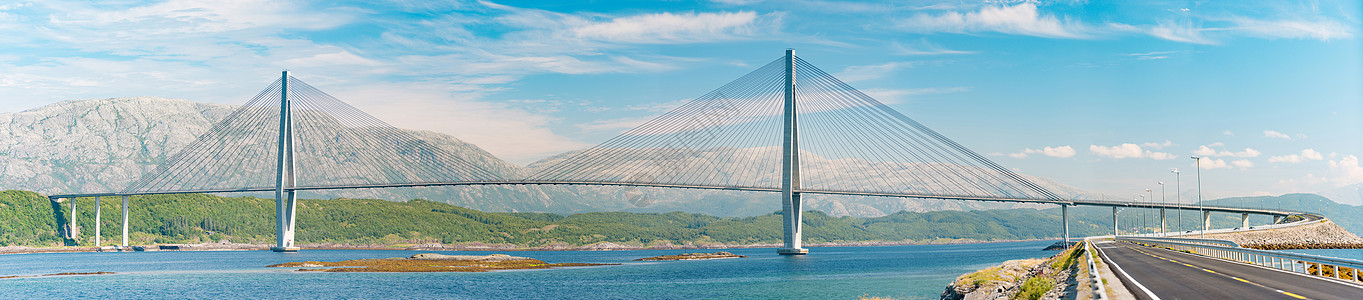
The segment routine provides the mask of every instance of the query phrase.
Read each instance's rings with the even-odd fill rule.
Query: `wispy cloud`
[[[1170,54],[1176,53],[1179,51],[1155,51],[1157,52],[1131,53],[1125,55],[1131,56],[1138,60],[1158,60],[1170,58],[1169,57]]]
[[[1157,24],[1146,29],[1149,34],[1156,37],[1172,41],[1179,42],[1197,44],[1216,44],[1216,42],[1202,34],[1206,29],[1198,27],[1189,22],[1158,21]]]
[[[1331,40],[1352,38],[1355,34],[1352,28],[1338,22],[1327,20],[1308,21],[1304,20],[1262,20],[1244,17],[1235,17],[1230,20],[1233,25],[1226,30],[1239,31],[1247,35],[1268,38],[1314,39],[1327,41]]]
[[[761,18],[754,12],[688,13],[680,13],[676,14],[665,12],[664,13],[648,14],[614,18],[606,22],[593,23],[568,29],[574,37],[595,40],[643,44],[689,43],[710,42],[752,38],[759,34],[773,34],[780,25],[781,18],[780,14],[774,14]]]
[[[1082,23],[1040,13],[1036,4],[1029,2],[1013,5],[987,6],[975,11],[962,12],[950,11],[938,14],[919,14],[897,22],[896,27],[901,30],[915,32],[981,33],[987,32],[1055,38],[1090,38],[1089,29]]]
[[[942,55],[965,54],[975,54],[980,52],[974,51],[966,51],[949,49],[935,43],[930,42],[924,38],[916,42],[907,44],[896,42],[892,43],[894,54],[901,55]]]
[[[839,72],[833,75],[844,82],[852,82],[882,78],[898,70],[912,67],[918,64],[914,62],[891,62],[882,64],[862,66],[850,66]]]
[[[860,90],[867,95],[885,104],[895,104],[907,102],[912,97],[916,95],[958,93],[971,91],[971,87],[942,87],[938,88],[899,89],[884,89],[878,88],[864,89]]]
[[[1134,158],[1146,158],[1160,160],[1166,160],[1176,158],[1173,154],[1162,152],[1156,152],[1142,149],[1141,146],[1130,143],[1125,143],[1120,145],[1110,146],[1090,145],[1089,150],[1096,155],[1115,159]]]
[[[1264,137],[1290,140],[1294,139],[1292,137],[1286,134],[1277,131],[1269,130],[1265,130],[1264,132],[1263,130]]]

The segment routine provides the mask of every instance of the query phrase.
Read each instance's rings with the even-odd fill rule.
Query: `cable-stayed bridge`
[[[445,150],[383,122],[291,76],[288,72],[167,161],[122,191],[49,195],[53,198],[124,196],[124,242],[126,246],[127,195],[190,193],[274,192],[276,199],[277,251],[294,251],[295,206],[297,191],[407,187],[488,185],[585,185],[728,190],[781,193],[784,239],[780,254],[802,254],[802,194],[817,194],[1058,204],[1065,216],[1064,235],[1068,241],[1067,207],[1077,205],[1112,206],[1115,220],[1118,207],[1137,206],[1156,208],[1163,209],[1198,209],[1185,204],[1152,204],[1123,201],[1065,199],[896,111],[799,58],[790,50],[783,56],[719,88],[597,146],[566,157],[532,174],[499,173],[482,168],[467,157]],[[1206,211],[1285,216],[1290,212],[1227,207],[1206,207]]]

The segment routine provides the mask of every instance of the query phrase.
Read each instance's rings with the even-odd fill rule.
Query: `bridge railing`
[[[1086,239],[1084,241],[1084,249],[1087,257],[1091,286],[1093,290],[1093,299],[1100,300],[1105,300],[1109,299],[1106,292],[1106,288],[1104,285],[1096,263],[1098,259],[1096,252],[1090,240]]]
[[[1207,243],[1202,241],[1191,241],[1201,239],[1187,239],[1140,237],[1117,237],[1116,240],[1156,247],[1161,247],[1210,257],[1251,264],[1291,272],[1333,278],[1353,282],[1360,282],[1360,271],[1363,267],[1363,261],[1322,256],[1244,248],[1222,244]]]

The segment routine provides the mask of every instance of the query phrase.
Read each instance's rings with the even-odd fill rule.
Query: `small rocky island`
[[[266,266],[269,267],[301,268],[297,271],[340,272],[482,272],[500,270],[545,269],[558,267],[596,266],[613,264],[563,263],[548,263],[535,259],[498,254],[482,256],[464,255],[446,255],[430,253],[423,253],[404,258],[400,257],[381,259],[366,259],[348,260],[336,262],[320,262],[316,261],[292,262]]]
[[[743,258],[747,256],[738,255],[728,252],[716,252],[714,253],[686,253],[678,255],[666,255],[636,259],[633,261],[664,261],[687,260],[721,259],[726,258]]]

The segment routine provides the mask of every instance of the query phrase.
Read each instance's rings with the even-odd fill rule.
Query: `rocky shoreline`
[[[777,248],[782,246],[774,243],[738,244],[666,244],[646,246],[639,246],[605,242],[583,245],[560,244],[545,246],[528,247],[520,245],[471,242],[471,243],[446,244],[434,243],[411,245],[357,245],[334,243],[303,244],[298,246],[305,250],[399,250],[422,251],[603,251],[626,250],[690,250],[713,249],[771,248]],[[201,244],[176,244],[137,246],[132,246],[128,248],[141,248],[120,250],[107,246],[102,248],[88,247],[42,247],[12,246],[0,247],[0,254],[84,252],[119,251],[234,251],[269,250],[271,245],[261,244],[229,243],[203,243]],[[890,242],[851,242],[806,244],[805,247],[852,247],[875,246],[930,245],[1005,243],[1010,242],[1038,241],[1038,239],[984,241],[963,239],[944,242],[918,242],[912,241]]]
[[[1048,258],[1011,260],[1006,261],[999,265],[962,275],[947,286],[940,298],[944,300],[982,299],[999,300],[1024,299],[1061,299],[1075,290],[1078,284],[1075,274],[1079,274],[1078,269],[1083,262],[1084,250],[1077,245]]]
[[[299,272],[483,272],[501,270],[545,269],[561,267],[599,266],[612,264],[565,263],[547,263],[543,261],[531,258],[511,256],[503,254],[494,254],[482,256],[458,255],[446,255],[431,253],[424,253],[406,257],[400,257],[381,259],[362,259],[333,262],[306,261],[285,263],[266,266],[267,267],[298,268]]]
[[[734,253],[720,251],[722,252],[708,253],[685,253],[677,255],[666,255],[651,257],[636,259],[633,261],[666,261],[689,260],[723,259],[730,258],[744,258],[748,256],[732,254]]]

